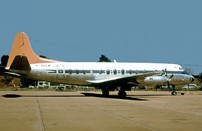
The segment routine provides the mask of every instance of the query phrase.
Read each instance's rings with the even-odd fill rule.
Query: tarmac
[[[133,91],[127,92],[128,95],[126,99],[119,99],[117,96],[117,92],[110,92],[110,97],[106,98],[102,97],[101,92],[68,92],[46,91],[0,91],[0,130],[5,131],[172,131],[176,131],[180,130],[187,131],[198,131],[202,130],[202,92],[200,91],[191,92],[187,91],[183,96],[178,92],[178,96],[171,96],[168,91]]]

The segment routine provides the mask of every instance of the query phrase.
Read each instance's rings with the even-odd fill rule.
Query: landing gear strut
[[[171,95],[177,95],[176,89],[174,84],[172,90]]]
[[[176,95],[177,95],[176,89],[174,84],[173,86],[172,84],[172,90],[171,95],[175,96]],[[171,90],[171,86],[168,82],[168,87],[170,93]]]

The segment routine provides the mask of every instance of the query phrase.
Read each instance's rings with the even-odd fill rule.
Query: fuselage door
[[[64,65],[61,64],[57,66],[57,76],[59,80],[63,80],[65,76]]]

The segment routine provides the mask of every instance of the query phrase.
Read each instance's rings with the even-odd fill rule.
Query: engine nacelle
[[[171,84],[178,85],[182,84],[181,85],[185,84],[189,84],[194,81],[194,77],[192,75],[184,74],[179,74],[175,75],[171,78],[169,82]]]
[[[144,80],[145,83],[148,84],[155,85],[159,85],[167,83],[169,81],[167,77],[165,76],[148,76],[150,77],[146,77]]]

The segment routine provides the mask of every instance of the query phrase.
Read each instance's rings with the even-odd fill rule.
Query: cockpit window
[[[183,68],[181,67],[179,67],[179,70],[183,70]]]

